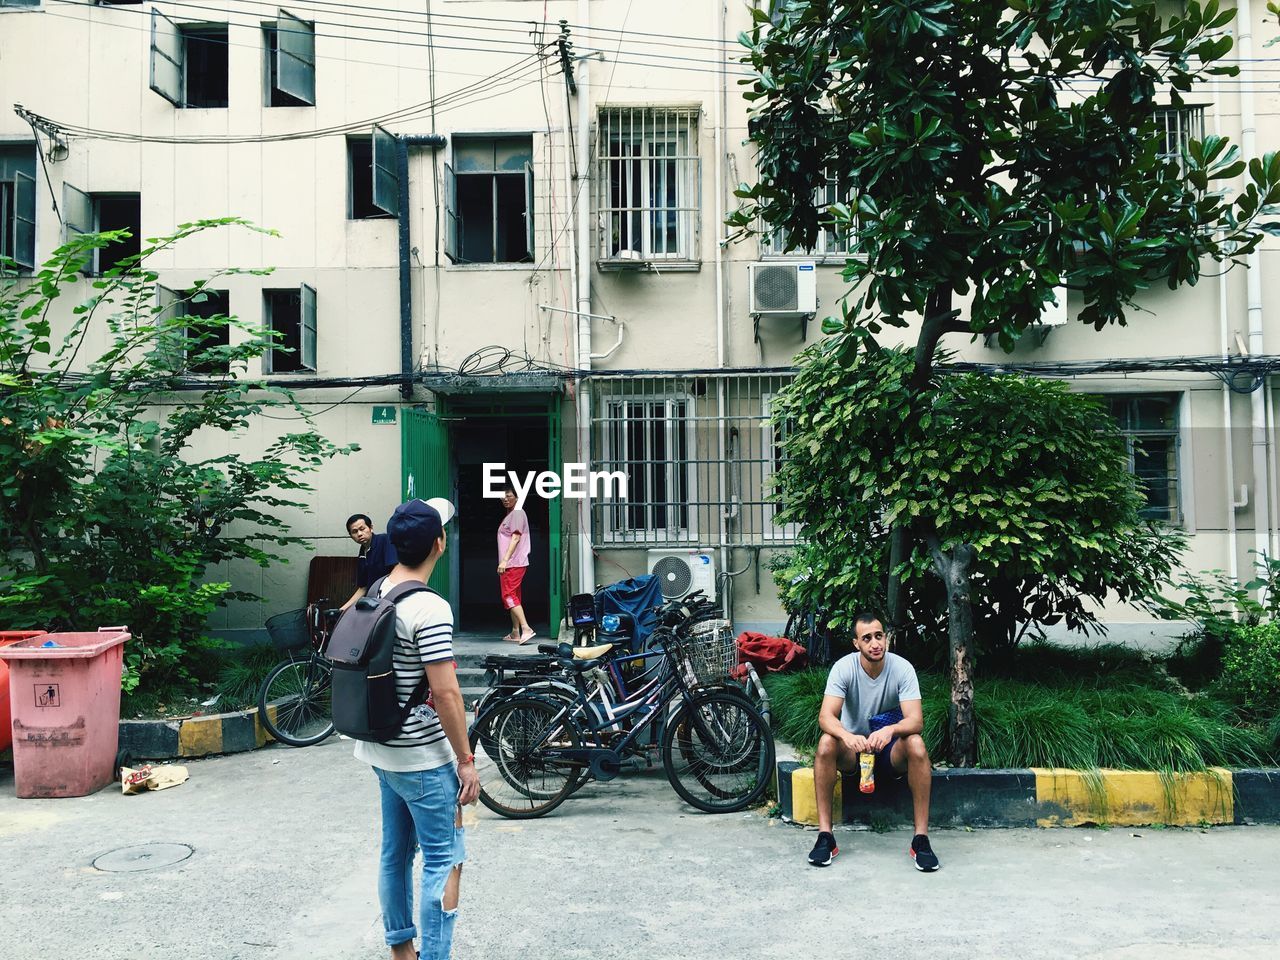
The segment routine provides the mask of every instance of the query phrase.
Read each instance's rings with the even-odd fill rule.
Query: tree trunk
[[[930,547],[936,569],[946,588],[948,606],[949,652],[951,695],[949,710],[950,737],[948,759],[954,767],[972,767],[976,761],[976,729],[973,705],[973,649],[974,628],[970,589],[970,578],[975,552],[969,544],[961,544],[952,549],[949,555],[940,549],[936,536],[930,535]]]

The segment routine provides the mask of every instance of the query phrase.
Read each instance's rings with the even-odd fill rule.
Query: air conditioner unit
[[[750,293],[750,313],[757,316],[766,315],[800,316],[814,314],[817,310],[816,269],[813,261],[790,261],[786,262],[764,262],[748,264]]]
[[[692,550],[649,550],[648,555],[649,572],[658,579],[664,599],[678,599],[700,589],[707,598],[714,599],[716,595],[716,570],[714,557],[709,553]]]
[[[1036,324],[1043,327],[1051,327],[1064,325],[1068,322],[1067,301],[1067,288],[1063,286],[1054,288],[1055,302],[1045,304],[1041,315]]]

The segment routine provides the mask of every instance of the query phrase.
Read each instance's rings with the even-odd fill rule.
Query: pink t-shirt
[[[529,527],[526,513],[518,508],[513,508],[506,516],[498,528],[498,557],[500,564],[506,555],[514,535],[520,534],[516,548],[506,566],[511,567],[523,567],[529,565],[530,547]]]

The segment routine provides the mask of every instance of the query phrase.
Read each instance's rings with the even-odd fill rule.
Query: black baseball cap
[[[413,499],[398,506],[387,523],[386,532],[394,548],[412,555],[418,555],[428,552],[442,534],[444,525],[455,515],[455,507],[445,498],[432,498],[428,500]]]

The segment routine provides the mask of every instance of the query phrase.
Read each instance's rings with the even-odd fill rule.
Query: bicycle
[[[274,642],[288,652],[288,657],[269,672],[258,692],[258,715],[263,726],[274,739],[289,746],[303,747],[320,743],[334,732],[331,705],[331,667],[323,651],[339,611],[326,608],[328,600],[321,600],[306,607],[270,618],[265,625]]]
[[[769,784],[775,753],[770,727],[745,694],[725,688],[705,689],[700,686],[710,664],[714,680],[723,680],[725,653],[705,655],[668,620],[654,634],[670,669],[663,669],[620,703],[609,696],[609,685],[598,679],[590,686],[586,677],[598,668],[593,660],[572,659],[572,647],[559,661],[574,682],[573,702],[522,693],[498,702],[475,719],[470,738],[481,782],[481,800],[491,811],[513,820],[539,817],[554,810],[589,777],[604,782],[615,778],[652,724],[662,723],[659,751],[667,777],[679,797],[705,812],[734,812],[758,800]],[[612,659],[616,666],[654,656],[653,650]]]

